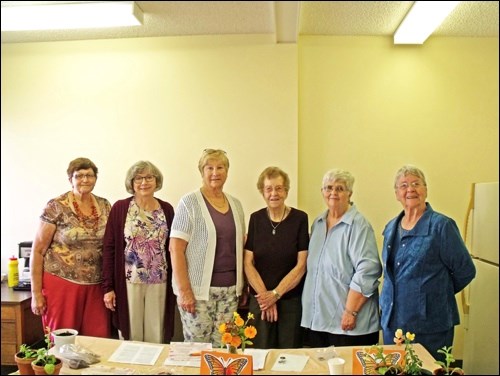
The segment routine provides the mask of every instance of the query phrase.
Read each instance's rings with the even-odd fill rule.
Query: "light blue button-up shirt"
[[[379,331],[378,287],[382,269],[373,229],[369,222],[352,206],[344,215],[339,222],[327,232],[327,211],[314,220],[311,230],[311,237],[309,245],[309,253],[307,261],[307,273],[302,298],[303,312],[301,326],[314,330],[336,334],[363,335]],[[358,313],[355,329],[348,332],[341,329],[341,321],[350,288],[369,298]]]

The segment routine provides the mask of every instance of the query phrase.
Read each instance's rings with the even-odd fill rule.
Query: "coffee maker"
[[[32,248],[32,241],[25,241],[19,243],[19,259],[24,258],[24,264],[21,269],[22,271],[19,276],[19,281],[22,282],[30,282],[31,278],[30,271],[30,259]]]

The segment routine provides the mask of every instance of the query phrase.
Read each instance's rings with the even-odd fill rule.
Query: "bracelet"
[[[272,291],[272,292],[277,299],[278,301],[281,297],[281,296],[274,288]]]

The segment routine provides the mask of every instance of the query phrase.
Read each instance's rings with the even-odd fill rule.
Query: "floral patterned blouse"
[[[111,206],[107,199],[92,194],[95,210],[88,216],[76,213],[73,203],[74,197],[72,192],[66,192],[58,197],[50,200],[44,209],[40,217],[42,221],[54,224],[56,228],[52,241],[44,257],[44,271],[79,284],[99,284],[102,280],[102,241]]]
[[[125,275],[127,283],[138,283],[151,284],[166,283],[167,279],[167,264],[165,256],[165,241],[168,236],[168,228],[165,215],[161,207],[152,211],[146,211],[140,208],[133,198],[130,203],[125,224],[124,234],[126,243],[125,252]]]

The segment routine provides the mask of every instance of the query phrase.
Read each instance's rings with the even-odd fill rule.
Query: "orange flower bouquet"
[[[251,345],[254,343],[249,340],[256,336],[257,332],[256,328],[252,325],[248,325],[249,320],[253,320],[254,316],[250,311],[245,322],[238,312],[233,312],[233,316],[230,321],[223,323],[219,326],[219,333],[222,335],[221,340],[221,348],[224,344],[230,347],[238,348],[240,345],[243,352],[245,349],[246,345]]]

